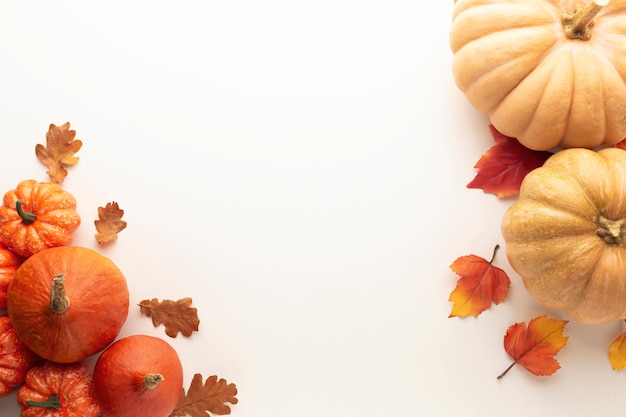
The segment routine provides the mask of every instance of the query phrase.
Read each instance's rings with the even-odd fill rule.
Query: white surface
[[[230,1],[194,2],[108,2],[97,6],[81,2],[0,2],[0,125],[0,186],[7,191],[24,178],[46,180],[45,169],[35,158],[34,145],[43,142],[49,124],[69,121],[84,145],[63,186],[77,197],[83,221],[74,243],[92,247],[97,206],[118,200],[128,224],[117,243],[101,250],[118,264],[128,278],[133,303],[152,297],[175,299],[192,295],[201,319],[200,331],[189,339],[168,339],[183,357],[187,385],[193,373],[216,374],[239,386],[238,402],[231,416],[291,417],[334,416],[591,416],[623,409],[626,375],[611,370],[607,360],[608,343],[624,329],[621,323],[593,327],[570,323],[565,330],[571,340],[558,356],[563,368],[550,378],[534,378],[519,367],[498,382],[495,377],[511,363],[501,344],[507,325],[544,313],[567,318],[536,305],[525,293],[501,251],[495,263],[510,271],[513,282],[509,300],[474,319],[449,319],[448,297],[457,279],[447,266],[458,256],[473,253],[487,258],[500,239],[500,217],[510,203],[464,187],[474,176],[473,164],[491,144],[486,118],[471,108],[453,84],[447,39],[453,0],[425,3],[406,0]],[[145,333],[168,337],[134,309],[122,334]],[[13,396],[0,400],[0,416],[19,415]]]

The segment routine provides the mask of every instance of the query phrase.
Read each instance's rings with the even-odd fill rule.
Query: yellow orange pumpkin
[[[626,151],[618,148],[609,148],[598,151],[577,148],[564,150],[553,155],[543,166],[532,171],[523,180],[518,200],[509,207],[502,220],[502,231],[510,264],[521,277],[529,293],[539,302],[549,307],[565,309],[573,319],[587,323],[603,323],[617,319],[626,319]]]

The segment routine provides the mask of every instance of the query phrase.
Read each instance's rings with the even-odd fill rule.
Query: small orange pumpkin
[[[24,383],[26,377],[27,371],[37,363],[38,359],[22,342],[18,337],[10,321],[9,317],[5,316],[0,316],[0,397],[6,396],[15,390],[16,387]]]
[[[80,217],[76,210],[77,203],[74,197],[54,182],[38,182],[34,180],[26,180],[19,183],[16,189],[8,191],[3,197],[3,204],[0,208],[0,242],[22,256],[27,257],[46,248],[71,244],[74,231],[80,226]]]
[[[6,309],[7,305],[7,301],[6,299],[8,287],[14,276],[19,265],[22,263],[23,259],[20,257],[13,251],[0,244],[0,309]]]
[[[61,246],[43,250],[26,259],[18,269],[7,293],[7,310],[17,333],[26,346],[43,358],[60,363],[78,362],[102,350],[116,338],[128,315],[129,303],[129,294],[125,277],[116,265],[109,259],[91,249],[75,246]]]
[[[166,417],[170,415],[178,403],[183,387],[183,369],[177,352],[165,341],[156,337],[138,334],[123,338],[110,345],[99,357],[95,365],[93,375],[94,395],[105,417],[149,416],[154,417]]]
[[[28,417],[96,417],[100,415],[100,410],[93,396],[93,385],[91,372],[88,366],[83,363],[59,364],[47,361],[45,364],[31,368],[26,375],[25,384],[19,388],[17,398],[18,402],[22,409],[21,416]]]

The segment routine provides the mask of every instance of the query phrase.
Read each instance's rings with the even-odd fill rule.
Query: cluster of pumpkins
[[[554,155],[541,167],[529,173],[522,183],[518,200],[509,207],[502,220],[502,231],[510,264],[523,280],[527,290],[537,301],[549,307],[564,309],[574,319],[584,323],[599,324],[626,317],[626,151],[613,145],[626,138],[626,0],[455,0],[449,43],[453,53],[453,73],[456,84],[475,108],[489,116],[490,121],[499,132],[518,139],[527,148],[539,151],[554,150]]]
[[[92,417],[169,416],[179,401],[183,383],[182,364],[175,350],[162,339],[147,335],[135,334],[116,340],[127,318],[129,310],[129,293],[126,278],[113,261],[92,249],[70,245],[74,232],[80,224],[75,197],[55,183],[26,180],[5,193],[0,208],[0,309],[6,309],[8,315],[0,316],[0,398],[16,390],[22,416],[73,416]],[[92,370],[83,360],[97,354],[97,360]]]

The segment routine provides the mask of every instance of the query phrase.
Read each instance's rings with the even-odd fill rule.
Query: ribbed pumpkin
[[[607,148],[597,152],[580,148],[564,150],[555,154],[541,167],[530,172],[523,181],[518,199],[505,213],[502,223],[502,231],[510,264],[521,277],[529,293],[539,302],[549,307],[564,309],[573,319],[586,323],[603,323],[617,319],[626,319],[626,151],[616,148]]]
[[[26,259],[17,270],[15,276],[9,285],[7,295],[7,310],[16,332],[25,345],[44,359],[60,363],[78,362],[102,350],[115,339],[127,318],[129,306],[129,294],[125,277],[116,265],[108,258],[91,249],[77,246],[62,246],[43,250]]]
[[[472,105],[489,116],[492,124],[504,135],[515,137],[526,147],[537,150],[574,147],[595,148],[602,144],[612,144],[626,138],[626,0],[458,0],[455,5],[449,43],[453,52],[453,72],[456,83]]]

